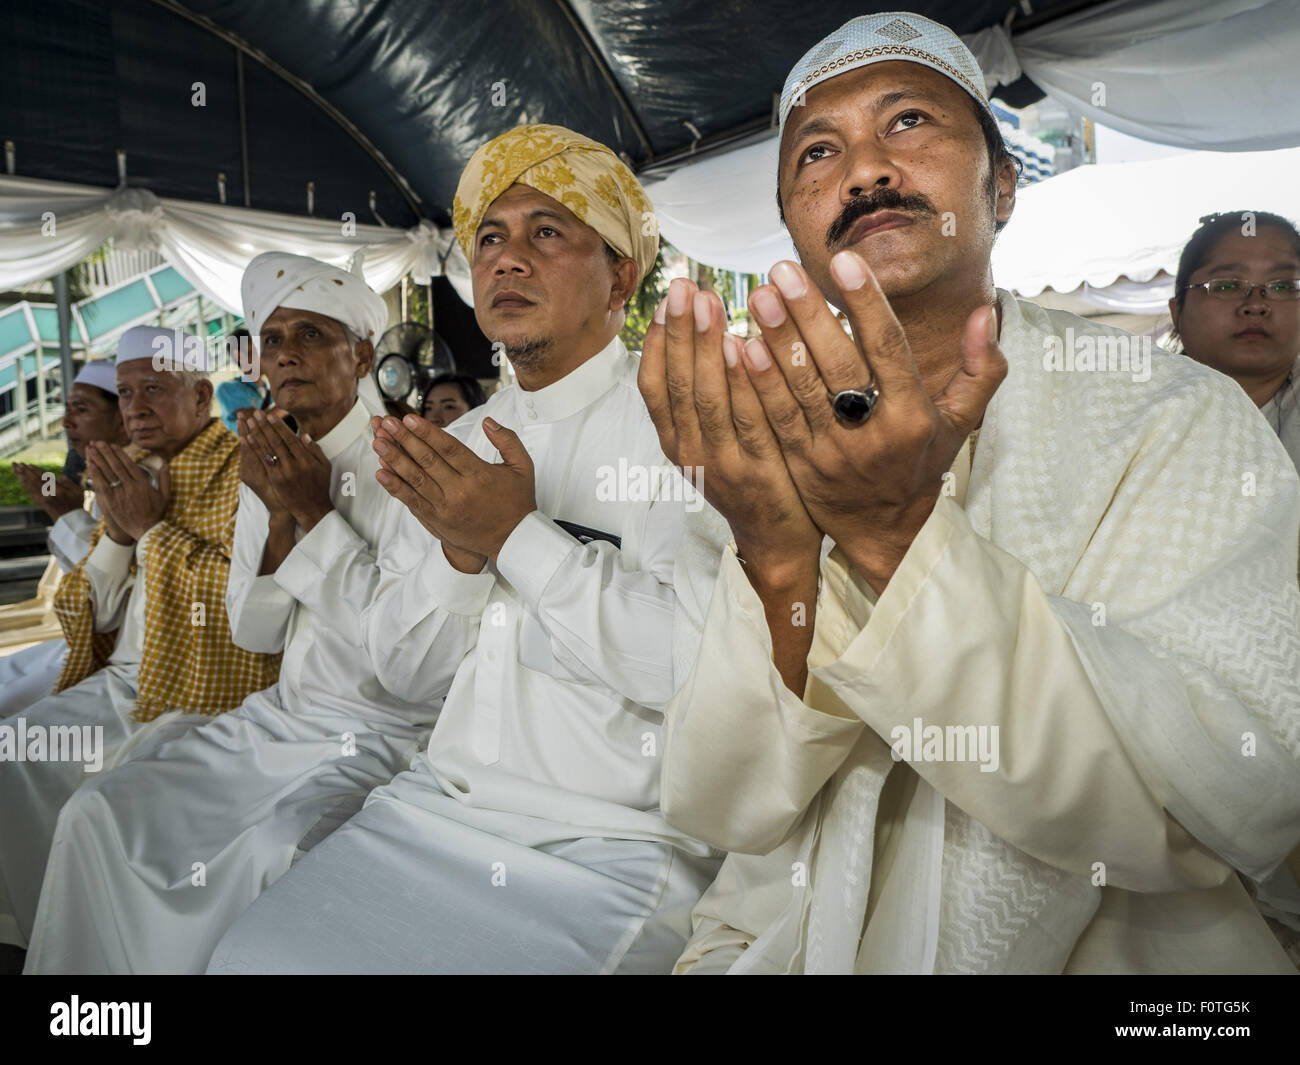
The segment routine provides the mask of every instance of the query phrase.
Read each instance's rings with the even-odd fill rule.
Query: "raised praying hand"
[[[372,419],[375,435],[373,447],[381,462],[375,478],[392,495],[401,501],[431,534],[440,540],[451,564],[467,572],[478,572],[487,558],[495,558],[511,531],[536,508],[533,461],[514,432],[485,417],[482,424],[488,438],[501,454],[502,463],[487,463],[448,432],[411,413],[400,422],[392,416]]]
[[[31,498],[54,521],[84,506],[84,492],[71,478],[24,463],[12,463],[12,470],[22,486]]]
[[[115,543],[126,544],[138,541],[164,516],[170,499],[170,477],[168,465],[163,465],[158,472],[158,487],[154,487],[146,471],[128,457],[119,445],[102,442],[90,442],[86,452],[87,469],[91,476],[97,501],[105,520],[108,534]]]

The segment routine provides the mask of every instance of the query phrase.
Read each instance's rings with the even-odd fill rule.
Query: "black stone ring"
[[[870,417],[879,399],[879,389],[872,383],[865,390],[853,389],[844,390],[830,395],[831,404],[837,417],[846,424],[853,426],[864,424]]]

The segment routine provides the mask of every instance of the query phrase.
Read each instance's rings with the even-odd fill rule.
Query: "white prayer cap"
[[[310,311],[335,319],[349,328],[362,340],[368,340],[377,345],[387,323],[388,315],[384,300],[367,285],[360,273],[358,258],[353,258],[358,270],[352,273],[314,258],[279,252],[266,252],[254,257],[245,271],[241,285],[245,321],[254,337],[258,337],[265,323],[279,307]]]
[[[73,382],[89,385],[116,396],[117,392],[115,364],[107,360],[94,360],[86,363],[76,375]]]
[[[190,370],[206,372],[210,369],[208,357],[201,339],[179,327],[163,327],[140,325],[126,330],[119,339],[115,365],[139,359],[150,359],[158,370]]]
[[[829,35],[807,52],[789,74],[782,92],[779,111],[780,127],[782,133],[794,103],[815,85],[857,68],[884,61],[906,61],[928,66],[956,82],[991,114],[983,75],[973,55],[957,35],[945,26],[919,15],[906,12],[888,12],[854,18]]]

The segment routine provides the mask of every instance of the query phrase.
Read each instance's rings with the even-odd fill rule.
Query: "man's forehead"
[[[576,215],[556,199],[530,186],[516,183],[496,198],[488,208],[478,228],[493,224],[500,224],[511,217],[549,216],[581,225],[586,225]]]
[[[147,359],[134,359],[119,363],[116,367],[116,377],[119,385],[123,383],[124,379],[133,383],[145,383],[152,381],[163,383],[173,378],[173,371],[155,368],[151,360]]]
[[[74,382],[71,387],[70,392],[71,397],[83,401],[87,401],[99,398],[102,394],[101,390],[95,386],[87,384],[83,382]]]
[[[342,327],[338,320],[317,312],[296,308],[285,307],[281,306],[268,316],[261,329],[262,333],[279,328],[289,328],[300,323],[308,323],[317,325],[326,324],[332,324]]]
[[[803,105],[794,107],[783,138],[783,144],[800,135],[808,126],[822,127],[833,123],[839,113],[874,107],[887,97],[903,100],[927,100],[947,106],[959,101],[959,97],[969,95],[950,78],[922,64],[892,60],[857,68],[819,83],[807,91]]]

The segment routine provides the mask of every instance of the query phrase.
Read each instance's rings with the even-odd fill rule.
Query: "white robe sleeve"
[[[273,579],[288,594],[308,608],[314,617],[322,620],[359,648],[363,643],[361,616],[374,598],[381,580],[374,551],[338,511],[334,509],[300,539],[278,568]]]
[[[77,508],[62,516],[54,522],[48,535],[48,547],[63,573],[70,572],[89,553],[91,535],[98,521],[85,509]]]
[[[94,621],[94,631],[100,633],[112,632],[120,628],[125,618],[126,608],[134,583],[130,568],[135,552],[136,544],[118,545],[105,533],[86,559],[84,571],[87,578]]]
[[[908,760],[934,788],[1000,837],[1042,861],[1081,875],[1094,875],[1102,862],[1108,885],[1139,891],[1174,891],[1216,886],[1235,868],[1261,878],[1285,857],[1300,835],[1300,766],[1268,722],[1295,709],[1251,707],[1259,693],[1211,670],[1216,638],[1233,645],[1254,620],[1244,608],[1227,619],[1190,615],[1181,657],[1126,633],[1119,618],[1094,626],[1090,606],[1045,594],[1034,576],[1022,563],[974,533],[961,507],[942,497],[862,629],[839,661],[816,669],[817,676],[887,742],[919,717],[925,726],[997,726],[999,758],[996,770],[987,773],[977,761]],[[1202,563],[1228,572],[1196,574],[1192,580],[1249,582],[1251,552],[1270,555],[1267,525],[1246,523],[1232,552]],[[1120,533],[1133,559],[1158,566],[1161,527],[1136,525]],[[1293,677],[1300,665],[1295,626],[1274,636]],[[1243,740],[1253,737],[1253,754],[1243,757]]]
[[[247,485],[241,485],[226,597],[226,605],[233,641],[236,646],[253,653],[275,654],[284,650],[289,622],[295,606],[294,597],[280,586],[274,574],[258,575],[269,530],[269,516],[264,504]]]
[[[773,662],[771,639],[762,604],[730,546],[722,550],[720,564],[694,667],[666,710],[666,735],[661,781],[661,808],[674,826],[723,850],[764,855],[783,841],[819,790],[842,763],[862,732],[862,721],[840,705],[812,677],[806,701],[789,690]],[[824,584],[819,599],[810,664],[832,655],[823,618],[828,591]],[[848,646],[843,629],[831,633]]]
[[[426,531],[404,507],[396,519],[401,523],[398,532],[386,543],[379,556],[380,579],[375,597],[361,616],[361,632],[378,680],[389,692],[410,703],[428,703],[444,698],[464,657],[476,644],[481,616],[497,579],[489,566],[479,574],[463,574],[448,562],[439,541]]]
[[[673,693],[672,644],[675,599],[672,585],[673,559],[681,532],[681,503],[652,503],[641,548],[640,569],[625,569],[623,553],[611,544],[599,541],[583,545],[539,511],[533,511],[512,531],[498,555],[496,567],[538,618],[550,638],[552,654],[575,680],[599,684],[642,706],[661,710]]]

